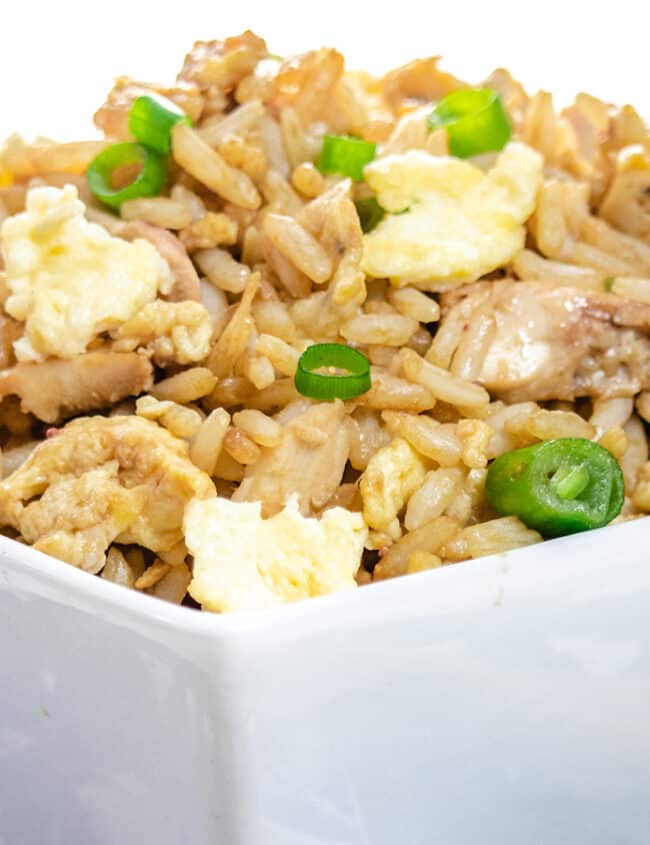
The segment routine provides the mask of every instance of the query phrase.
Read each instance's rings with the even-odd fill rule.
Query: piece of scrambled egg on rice
[[[367,183],[376,193],[379,204],[390,212],[374,230],[364,236],[363,270],[370,276],[390,279],[395,286],[413,285],[422,289],[440,290],[473,281],[507,263],[524,246],[525,234],[524,223],[534,210],[537,194],[542,182],[542,158],[537,152],[520,143],[511,143],[499,155],[493,167],[486,172],[470,162],[451,157],[438,157],[421,150],[413,150],[380,158],[366,167],[364,173]]]
[[[260,609],[357,587],[354,575],[359,567],[367,532],[362,516],[340,507],[329,509],[319,519],[303,517],[299,512],[296,498],[292,496],[282,511],[267,519],[261,519],[261,502],[235,502],[222,498],[190,501],[185,511],[184,526],[186,545],[194,557],[193,579],[189,587],[189,594],[206,609],[219,612]]]
[[[115,328],[136,314],[142,307],[156,299],[159,293],[168,294],[174,282],[170,268],[152,244],[142,239],[131,242],[112,236],[102,227],[85,219],[85,209],[74,186],[69,185],[61,189],[50,187],[33,188],[28,192],[25,211],[5,220],[0,232],[9,295],[4,305],[6,313],[25,324],[25,334],[13,344],[18,361],[41,361],[48,357],[71,358],[86,351],[89,344],[101,333]]]

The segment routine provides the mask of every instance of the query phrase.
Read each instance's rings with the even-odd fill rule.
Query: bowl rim
[[[454,592],[467,586],[468,593],[479,582],[501,576],[501,580],[512,574],[526,575],[526,569],[543,565],[539,557],[570,558],[572,567],[587,570],[590,564],[587,547],[599,537],[601,551],[617,537],[624,545],[626,535],[636,534],[649,517],[640,517],[619,524],[560,538],[435,569],[366,585],[360,588],[286,604],[262,610],[220,614],[176,605],[139,591],[129,589],[77,568],[10,538],[0,535],[0,583],[13,587],[12,580],[6,573],[12,569],[17,575],[16,589],[24,590],[24,576],[34,587],[33,593],[46,593],[48,586],[56,595],[93,603],[104,613],[114,610],[121,616],[129,616],[144,622],[157,623],[169,629],[202,636],[229,635],[277,628],[295,623],[300,627],[336,620],[345,614],[380,613],[391,605],[408,608],[410,601],[432,587]]]

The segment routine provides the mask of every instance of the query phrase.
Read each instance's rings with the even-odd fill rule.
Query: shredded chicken
[[[280,443],[275,447],[262,449],[262,455],[256,463],[247,467],[243,481],[233,496],[232,501],[261,501],[263,516],[269,516],[281,511],[290,495],[296,494],[301,512],[306,515],[323,506],[331,497],[340,484],[349,452],[349,435],[344,419],[345,415],[343,402],[338,401],[331,403],[322,403],[303,409],[302,403],[298,403],[300,412],[284,425]],[[283,413],[290,412],[291,406]]]
[[[78,413],[106,407],[127,397],[137,395],[150,389],[153,382],[153,368],[147,357],[133,352],[123,353],[104,351],[92,351],[76,358],[63,360],[53,359],[40,363],[21,363],[0,373],[0,396],[17,395],[21,398],[21,410],[30,412],[44,422],[54,423]]]
[[[121,232],[121,236],[127,240],[131,241],[142,238],[150,242],[158,251],[161,256],[168,263],[174,278],[174,283],[170,292],[165,298],[170,301],[177,302],[188,300],[201,301],[199,277],[192,263],[182,242],[170,231],[137,219],[127,224]]]
[[[450,368],[455,375],[480,382],[494,395],[508,402],[539,401],[554,399],[571,400],[581,396],[631,396],[650,385],[650,306],[605,293],[561,287],[553,288],[541,282],[479,282],[445,297],[444,305],[449,306],[428,357]]]
[[[96,572],[104,565],[106,548],[113,542],[136,543],[157,552],[167,552],[182,540],[182,521],[185,504],[192,498],[207,498],[215,494],[211,479],[189,461],[186,445],[152,422],[134,416],[106,418],[98,416],[74,420],[50,439],[44,441],[33,451],[22,466],[0,484],[0,523],[15,528],[34,547],[83,569]]]

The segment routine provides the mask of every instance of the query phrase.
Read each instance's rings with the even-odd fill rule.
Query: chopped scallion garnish
[[[363,168],[375,158],[376,148],[375,144],[353,137],[328,134],[324,136],[321,154],[317,164],[318,169],[323,173],[337,173],[358,181],[363,181]]]
[[[430,130],[445,128],[448,136],[450,154],[460,158],[466,158],[488,152],[501,150],[512,136],[510,122],[499,93],[491,89],[464,89],[453,92],[442,99],[426,120]]]
[[[169,154],[171,150],[171,132],[174,126],[180,123],[192,124],[189,117],[169,100],[156,96],[143,95],[137,98],[132,104],[129,114],[129,131],[138,142],[162,154]]]
[[[344,344],[332,343],[314,344],[307,348],[300,357],[294,379],[296,389],[303,395],[311,398],[329,401],[336,399],[350,399],[367,392],[371,386],[370,364],[367,358],[360,352]]]
[[[101,201],[113,208],[118,209],[124,201],[136,198],[154,196],[160,194],[165,184],[167,176],[167,167],[166,158],[153,150],[136,143],[126,142],[107,147],[92,161],[87,170],[87,179],[90,190]],[[115,177],[118,172],[130,171],[132,167],[137,169],[137,175],[125,186],[115,186]]]

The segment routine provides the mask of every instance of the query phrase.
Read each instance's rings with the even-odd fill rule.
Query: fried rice
[[[585,439],[605,447],[624,471],[625,497],[618,521],[650,513],[650,466],[645,422],[650,422],[650,130],[631,105],[613,106],[585,93],[560,111],[547,91],[530,95],[506,70],[497,69],[477,86],[498,92],[513,133],[505,148],[462,160],[450,154],[448,132],[427,120],[436,104],[452,93],[477,87],[441,70],[438,58],[418,59],[379,78],[347,70],[341,53],[326,47],[283,59],[271,54],[262,38],[249,32],[221,41],[196,42],[174,82],[166,87],[120,77],[93,118],[104,139],[65,144],[11,136],[0,149],[1,291],[0,337],[1,523],[4,534],[102,578],[177,603],[218,611],[257,608],[450,565],[540,542],[544,536],[513,513],[498,513],[485,494],[490,462],[514,450],[563,437]],[[135,99],[148,93],[165,96],[190,119],[173,126],[166,187],[158,195],[127,198],[116,213],[92,193],[85,174],[97,156],[113,143],[130,142],[129,113]],[[304,351],[319,343],[343,344],[364,353],[370,364],[370,388],[350,398],[327,401],[298,391],[295,374]],[[360,180],[319,166],[325,137],[334,134],[376,145]],[[359,208],[375,200],[384,218],[370,231],[363,231]]]

